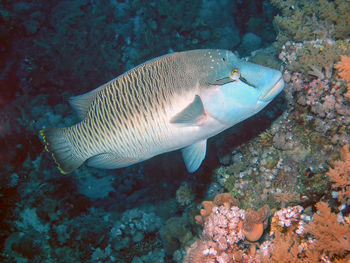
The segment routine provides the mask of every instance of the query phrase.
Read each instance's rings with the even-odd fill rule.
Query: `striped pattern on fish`
[[[237,68],[238,59],[229,51],[219,50],[195,50],[166,55],[146,62],[88,93],[71,98],[70,102],[79,114],[82,121],[70,127],[47,129],[40,131],[47,149],[51,153],[61,172],[66,173],[71,172],[87,160],[88,165],[101,168],[121,168],[148,159],[158,154],[186,147],[192,144],[199,143],[200,155],[205,155],[206,139],[227,128],[227,125],[205,109],[205,105],[210,103],[204,99],[214,92],[219,91],[222,86],[233,81],[230,77],[232,70]],[[187,161],[192,164],[189,170],[198,169],[202,157]]]

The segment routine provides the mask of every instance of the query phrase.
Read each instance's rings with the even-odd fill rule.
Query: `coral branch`
[[[337,215],[331,212],[331,210],[326,202],[320,202],[316,204],[319,213],[313,215],[313,221],[306,226],[306,230],[316,238],[316,245],[318,249],[323,251],[323,253],[327,251],[329,256],[331,257],[336,254],[337,255],[343,255],[350,251],[350,225],[346,223],[344,224],[339,223],[337,219]]]
[[[341,56],[341,61],[336,64],[335,67],[335,68],[339,70],[338,75],[345,81],[347,81],[347,92],[343,95],[347,98],[350,99],[350,57],[346,56]]]
[[[350,199],[350,158],[349,145],[344,145],[341,151],[341,161],[336,161],[334,164],[334,168],[329,169],[328,174],[329,177],[331,182],[333,182],[333,188],[336,188],[338,191],[338,197],[339,201],[344,202],[347,200],[345,199]]]

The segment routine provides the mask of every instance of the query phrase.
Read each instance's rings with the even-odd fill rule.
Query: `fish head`
[[[204,107],[209,114],[216,119],[227,126],[231,126],[257,113],[273,100],[284,88],[284,83],[281,72],[277,70],[241,60],[236,57],[232,52],[227,51],[226,59],[228,67],[221,67],[224,71],[213,73],[208,81],[208,85],[202,91],[202,98]],[[219,66],[216,70],[220,70]]]
[[[219,50],[209,49],[207,50],[199,50],[200,52],[199,54],[193,53],[195,57],[195,64],[200,65],[199,69],[199,73],[200,84],[205,86],[206,85],[213,86],[222,84],[233,81],[230,77],[232,72],[232,71],[241,60],[230,51],[226,50]]]

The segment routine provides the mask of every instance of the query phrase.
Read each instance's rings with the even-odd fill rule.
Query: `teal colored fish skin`
[[[194,173],[205,158],[207,139],[255,114],[267,105],[284,87],[282,76],[279,71],[241,60],[230,51],[205,49],[173,53],[147,61],[92,91],[70,99],[70,103],[77,112],[82,121],[70,127],[45,129],[40,132],[46,148],[52,155],[61,173],[68,173],[76,169],[85,162],[90,166],[109,169],[125,167],[166,152],[181,149],[187,170]]]
[[[236,81],[230,82],[226,84],[222,85],[220,92],[207,91],[208,98],[204,99],[207,103],[204,106],[212,115],[230,127],[244,120],[257,113],[272,101],[284,88],[284,82],[280,71],[245,61],[239,61],[235,64],[240,72],[240,78]]]

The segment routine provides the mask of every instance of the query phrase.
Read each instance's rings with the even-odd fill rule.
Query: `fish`
[[[144,161],[160,154],[181,149],[186,168],[191,174],[197,170],[205,158],[208,138],[218,134],[257,113],[273,100],[284,89],[284,82],[280,71],[242,60],[229,50],[211,49],[198,49],[167,54],[145,62],[87,93],[70,98],[69,101],[81,121],[69,127],[50,128],[41,130],[40,134],[46,150],[51,154],[61,173],[66,174],[75,170],[85,163],[89,166],[104,169],[113,169],[125,167]]]

